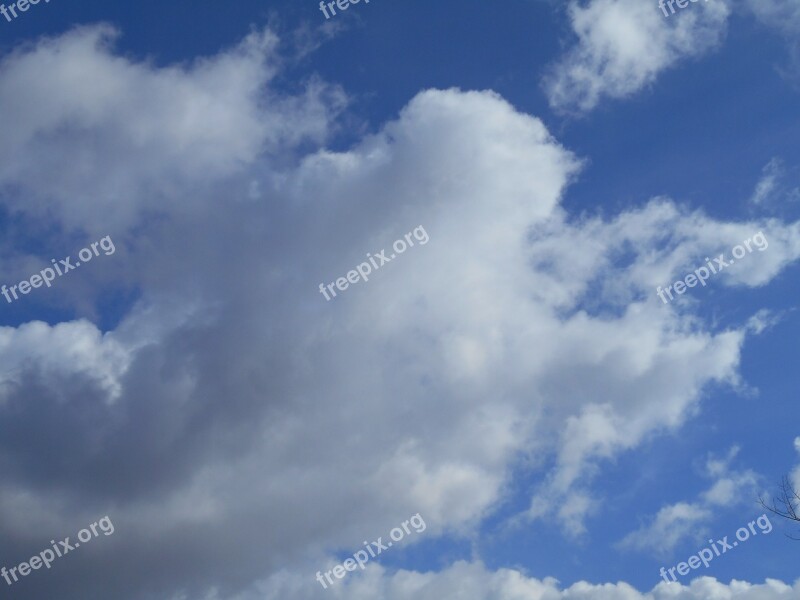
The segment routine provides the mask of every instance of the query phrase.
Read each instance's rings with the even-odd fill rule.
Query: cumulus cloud
[[[568,5],[569,20],[577,40],[576,44],[552,69],[543,81],[551,106],[559,110],[584,112],[593,109],[604,97],[624,98],[651,84],[662,71],[689,57],[698,56],[719,45],[723,37],[730,10],[725,1],[692,4],[690,11],[668,18],[653,4],[636,0],[592,0],[586,4],[573,0]]]
[[[777,67],[787,78],[796,82],[800,71],[800,45],[795,41],[800,28],[800,7],[796,2],[783,0],[718,0],[711,2],[698,2],[665,18],[657,3],[632,0],[569,0],[567,11],[574,42],[564,56],[549,69],[542,82],[551,106],[560,112],[581,113],[593,110],[604,98],[619,99],[628,97],[648,87],[665,71],[687,60],[699,57],[720,46],[725,37],[728,19],[733,12],[752,17],[787,40],[790,54],[790,65]]]
[[[255,591],[238,596],[229,600],[312,600],[328,598],[354,600],[380,598],[384,600],[405,600],[412,598],[423,600],[455,599],[464,600],[675,600],[706,600],[711,597],[726,600],[789,600],[800,596],[800,582],[790,585],[771,578],[758,585],[736,580],[726,584],[709,577],[697,578],[688,585],[659,583],[650,592],[640,592],[625,582],[598,584],[581,581],[565,588],[554,578],[536,579],[514,569],[489,570],[481,563],[458,562],[439,573],[422,573],[401,570],[390,574],[379,566],[369,567],[364,575],[352,574],[340,586],[324,590],[312,580],[308,582],[284,573],[278,574],[266,581]],[[221,596],[211,595],[203,600],[221,600]]]
[[[294,95],[274,88],[274,38],[270,32],[254,33],[235,48],[190,65],[161,67],[114,55],[107,27],[79,29],[8,55],[0,67],[0,101],[11,126],[0,147],[39,157],[49,176],[17,157],[0,165],[0,200],[23,217],[44,219],[58,232],[113,224],[118,251],[90,295],[110,312],[123,311],[107,332],[86,321],[25,324],[0,331],[3,357],[23,372],[0,390],[0,458],[8,465],[0,492],[0,531],[9,555],[24,557],[30,547],[109,513],[117,529],[99,552],[88,548],[65,569],[25,583],[35,594],[68,598],[233,597],[263,579],[274,597],[304,569],[420,511],[429,525],[425,536],[466,535],[500,502],[519,455],[531,456],[531,514],[556,514],[570,531],[581,532],[587,512],[602,508],[588,493],[603,463],[655,433],[672,431],[691,416],[708,385],[738,385],[738,362],[750,325],[718,330],[703,326],[690,303],[663,306],[653,288],[711,249],[740,241],[764,226],[771,247],[720,279],[720,285],[763,286],[800,254],[799,225],[777,221],[728,224],[657,198],[610,219],[570,217],[559,204],[582,163],[534,117],[521,113],[492,91],[422,90],[395,118],[342,152],[324,147],[345,98],[336,87],[315,80]],[[330,303],[317,292],[319,282],[328,282],[421,223],[431,241],[409,252]],[[625,584],[559,590],[554,582],[538,582],[505,571],[488,575],[486,592],[508,595],[638,593]],[[435,574],[400,573],[387,580],[393,593],[446,589]],[[131,305],[106,307],[99,289],[136,289]]]
[[[121,393],[120,378],[128,367],[130,356],[125,347],[116,340],[112,334],[102,335],[94,325],[84,320],[50,325],[37,321],[26,323],[17,328],[5,327],[0,328],[0,363],[9,369],[0,375],[0,385],[10,386],[24,378],[27,366],[34,366],[41,370],[41,376],[55,378],[84,374],[95,383],[110,400],[116,399]]]
[[[129,226],[146,211],[155,214],[164,202],[182,201],[186,210],[197,209],[182,194],[193,186],[202,187],[241,171],[258,156],[283,150],[304,139],[322,143],[327,135],[331,112],[339,109],[346,100],[339,89],[309,80],[302,95],[291,97],[272,95],[268,86],[280,67],[276,36],[268,31],[252,33],[237,46],[210,58],[197,59],[190,64],[160,68],[113,55],[113,43],[120,33],[109,26],[80,27],[56,38],[44,39],[6,55],[0,63],[0,90],[6,116],[0,151],[7,158],[0,166],[0,181],[7,206],[40,216],[55,210],[62,225],[72,228]]]

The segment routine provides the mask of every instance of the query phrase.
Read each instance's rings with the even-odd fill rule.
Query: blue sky
[[[759,535],[668,586],[658,574],[762,515],[758,494],[773,496],[784,474],[800,489],[800,441],[795,408],[800,242],[800,4],[794,0],[706,0],[664,16],[655,0],[364,1],[326,21],[315,2],[69,3],[51,0],[0,24],[0,263],[9,288],[108,235],[116,249],[12,302],[0,301],[0,460],[6,475],[0,487],[0,565],[10,568],[107,514],[117,530],[53,564],[1,588],[8,597],[200,600],[456,598],[470,600],[800,598],[795,524],[771,516],[772,533]],[[325,589],[315,578],[418,512],[427,528]],[[760,232],[768,243],[668,304],[655,293]],[[336,279],[421,226],[429,237],[346,290]],[[340,293],[328,302],[317,289],[329,284]]]

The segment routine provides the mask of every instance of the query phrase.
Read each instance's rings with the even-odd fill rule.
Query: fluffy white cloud
[[[715,478],[713,485],[707,491],[702,494],[702,499],[705,504],[711,507],[720,507],[729,506],[748,497],[748,493],[752,498],[758,478],[755,472],[751,470],[737,471],[730,469],[730,464],[739,451],[739,446],[733,446],[725,459],[709,459],[706,466],[708,475]]]
[[[697,2],[666,17],[656,2],[641,2],[637,0],[571,0],[567,6],[568,17],[576,40],[573,46],[549,71],[543,79],[544,88],[552,107],[562,112],[585,112],[591,110],[604,98],[618,99],[627,97],[652,84],[661,73],[685,60],[702,55],[719,46],[724,37],[729,16],[735,11],[743,15],[752,15],[761,23],[784,36],[789,44],[791,66],[780,69],[788,78],[797,81],[800,64],[800,47],[795,40],[800,29],[800,5],[794,0],[723,0]]]
[[[95,382],[111,401],[121,394],[121,378],[129,365],[131,357],[124,345],[119,343],[111,333],[103,335],[94,325],[84,320],[50,326],[43,322],[35,321],[24,324],[18,328],[0,327],[0,362],[6,370],[0,374],[0,389],[5,389],[7,398],[9,387],[19,384],[28,372],[27,367],[35,366],[39,376],[50,379],[63,381],[71,376],[82,375]]]
[[[417,94],[394,120],[341,153],[319,148],[303,154],[301,140],[323,140],[343,99],[336,89],[316,82],[296,97],[263,88],[272,76],[272,34],[253,34],[236,49],[183,68],[141,64],[113,55],[102,28],[78,30],[7,57],[0,68],[0,100],[13,127],[2,143],[21,153],[0,168],[2,200],[23,215],[49,219],[53,228],[78,229],[114,222],[118,250],[100,285],[138,289],[137,302],[107,334],[89,324],[27,325],[3,331],[6,357],[29,373],[4,392],[0,425],[16,434],[0,438],[0,455],[13,458],[0,491],[0,533],[19,554],[43,534],[13,527],[10,510],[55,515],[66,531],[86,525],[86,514],[111,514],[118,531],[99,560],[106,579],[62,571],[41,582],[66,598],[85,598],[88,585],[101,597],[134,598],[144,590],[202,598],[211,588],[226,598],[264,578],[279,587],[281,574],[321,562],[335,548],[349,548],[420,511],[432,535],[468,533],[499,502],[520,455],[530,457],[532,514],[556,514],[573,533],[583,529],[593,479],[605,461],[635,447],[648,435],[673,430],[690,417],[707,385],[738,383],[738,362],[750,325],[719,331],[702,325],[689,302],[663,306],[653,291],[705,252],[731,246],[765,226],[770,248],[719,279],[721,285],[763,285],[800,254],[797,224],[720,222],[658,199],[611,218],[572,220],[558,204],[581,163],[552,137],[539,119],[520,113],[494,93],[430,90]],[[316,290],[421,223],[431,237],[329,303]],[[503,572],[488,577],[499,594],[561,593],[554,585]],[[391,580],[397,595],[436,582],[436,575],[407,574]],[[625,584],[595,588],[580,583],[565,594],[637,593]],[[26,327],[72,362],[47,349],[25,347]],[[45,179],[21,156],[37,156],[53,175]],[[50,440],[58,455],[25,442],[32,438]],[[34,69],[41,78],[16,96]]]
[[[0,63],[0,95],[3,99],[4,125],[0,145],[0,185],[7,190],[6,205],[41,217],[55,210],[62,224],[70,228],[116,228],[131,225],[146,211],[157,214],[166,202],[173,204],[168,212],[177,212],[176,201],[189,212],[197,209],[197,201],[185,193],[194,187],[201,188],[238,173],[259,156],[274,154],[304,139],[322,143],[327,135],[331,116],[345,102],[341,90],[309,80],[303,95],[291,98],[270,94],[269,85],[280,65],[276,37],[269,32],[252,33],[235,48],[190,64],[158,68],[113,55],[113,42],[119,33],[107,26],[82,27],[7,55]]]
[[[578,42],[546,77],[544,83],[550,103],[556,109],[568,111],[586,111],[594,108],[603,97],[625,98],[653,82],[659,73],[686,58],[699,55],[718,45],[722,38],[730,11],[725,1],[695,3],[680,15],[666,18],[654,3],[637,0],[592,0],[585,4],[572,0],[568,6],[569,18]]]
[[[800,597],[800,581],[793,586],[773,579],[768,579],[761,585],[734,580],[727,585],[710,577],[697,578],[688,585],[660,583],[649,592],[640,592],[625,582],[594,584],[582,581],[567,587],[562,586],[553,577],[539,580],[512,569],[503,569],[493,572],[480,563],[458,562],[440,573],[424,573],[401,571],[390,574],[379,566],[368,566],[364,575],[352,574],[326,591],[311,578],[302,579],[286,573],[277,574],[261,585],[258,590],[225,600],[322,600],[326,598],[357,600],[380,598],[384,600],[502,600],[707,600],[711,598],[722,600],[792,600]],[[224,596],[213,594],[203,600],[222,600]]]

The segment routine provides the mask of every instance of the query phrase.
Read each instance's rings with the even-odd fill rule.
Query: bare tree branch
[[[794,521],[800,522],[800,515],[797,514],[800,509],[800,495],[793,487],[788,477],[784,476],[779,484],[779,493],[777,497],[772,499],[771,505],[766,502],[760,495],[758,499],[761,506],[770,512],[783,518]],[[791,539],[800,541],[800,538],[785,534]]]

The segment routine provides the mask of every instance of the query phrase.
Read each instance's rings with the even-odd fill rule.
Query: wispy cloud
[[[676,547],[685,540],[694,540],[705,539],[708,530],[707,526],[717,513],[718,509],[732,506],[755,497],[755,491],[759,476],[752,470],[737,471],[729,468],[739,451],[739,447],[733,446],[724,458],[709,457],[705,466],[705,475],[713,480],[713,484],[693,502],[679,502],[662,507],[653,518],[637,529],[627,534],[617,545],[621,548],[652,553],[661,558],[669,557]]]

